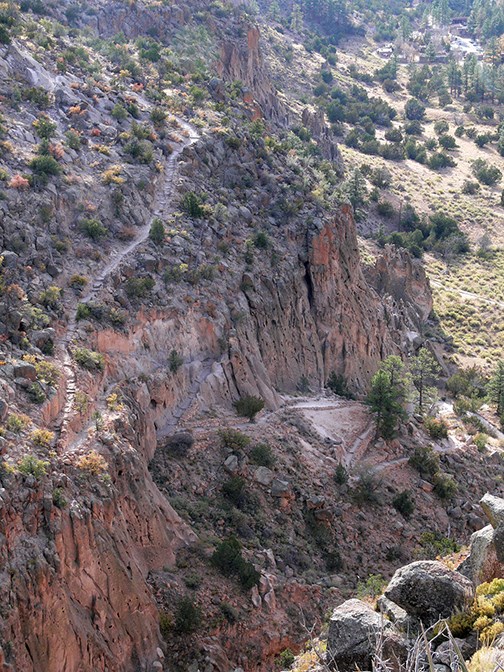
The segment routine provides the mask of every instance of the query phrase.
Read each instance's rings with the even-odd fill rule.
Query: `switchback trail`
[[[448,287],[443,283],[437,280],[430,279],[430,283],[432,287],[444,290],[448,292],[452,292],[459,295],[460,297],[475,300],[480,301],[487,304],[497,306],[504,309],[504,302],[489,298],[485,296],[478,294],[455,288]]]
[[[113,250],[110,259],[97,273],[92,279],[89,290],[81,297],[76,306],[72,308],[65,333],[58,345],[65,375],[66,386],[65,391],[65,402],[60,418],[58,433],[58,445],[60,453],[64,451],[68,432],[69,424],[72,418],[77,384],[75,368],[71,351],[71,344],[76,332],[77,324],[77,313],[79,304],[86,304],[93,300],[103,287],[107,279],[120,265],[124,259],[130,255],[148,238],[152,223],[157,218],[165,218],[171,211],[175,179],[177,172],[177,161],[184,149],[197,141],[200,136],[192,125],[176,117],[180,130],[180,143],[174,150],[165,163],[163,183],[154,200],[152,217],[145,225],[139,228],[138,235],[132,242],[120,249]]]

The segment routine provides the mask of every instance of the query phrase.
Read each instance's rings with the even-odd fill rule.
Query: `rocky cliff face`
[[[82,472],[80,480],[74,467],[66,467],[66,473],[40,486],[34,477],[4,476],[1,502],[1,602],[10,609],[3,617],[1,631],[3,653],[7,661],[5,670],[60,672],[64,670],[117,670],[132,671],[150,669],[149,664],[156,660],[159,637],[157,608],[146,579],[149,571],[173,564],[177,548],[196,538],[161,496],[151,480],[133,429],[122,426],[122,437],[106,438],[110,481],[96,481],[92,487]],[[74,464],[71,455],[64,458],[67,465]],[[129,434],[132,444],[123,438]],[[59,499],[54,495],[65,492]]]
[[[245,27],[245,37],[240,40],[226,40],[222,42],[218,71],[221,77],[228,82],[242,82],[245,88],[243,92],[245,102],[251,104],[253,118],[259,118],[264,117],[283,126],[287,126],[289,122],[289,117],[286,106],[281,103],[272,86],[260,47],[260,32],[257,26],[250,25]]]

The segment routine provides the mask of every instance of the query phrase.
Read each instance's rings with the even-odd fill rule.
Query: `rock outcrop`
[[[487,526],[473,533],[470,542],[470,551],[469,555],[462,565],[460,571],[470,578],[476,584],[504,575],[504,499],[495,496],[488,493],[479,501],[482,508],[490,522]]]
[[[244,101],[250,104],[253,118],[265,118],[283,126],[287,126],[289,121],[287,109],[280,101],[272,85],[260,48],[260,32],[257,26],[250,25],[245,28],[245,38],[238,40],[231,40],[222,42],[218,71],[221,78],[226,81],[233,82],[240,81],[244,86]]]
[[[418,326],[426,321],[432,310],[433,302],[428,279],[421,261],[412,257],[407,250],[386,244],[385,248],[373,267],[366,269],[366,276],[371,284],[380,295],[390,295],[399,306],[403,307],[412,325]]]
[[[0,551],[0,602],[13,605],[0,621],[2,642],[10,642],[7,661],[15,660],[14,670],[54,672],[85,670],[100,672],[113,669],[127,672],[148,669],[148,661],[155,662],[157,648],[160,643],[157,606],[147,581],[148,572],[174,563],[176,549],[194,540],[195,536],[182,521],[155,487],[143,461],[131,445],[114,446],[109,454],[110,485],[96,481],[92,493],[85,496],[75,487],[72,501],[64,502],[53,494],[73,486],[69,478],[41,487],[33,476],[10,477],[0,497],[0,533],[2,540]],[[83,491],[91,484],[83,483]]]
[[[471,582],[460,573],[449,569],[439,561],[416,561],[397,570],[385,591],[385,596],[390,600],[400,606],[410,615],[418,619],[426,625],[431,625],[441,618],[447,618],[456,610],[462,610],[469,605],[474,594],[474,588]]]
[[[309,130],[311,135],[317,142],[319,148],[323,156],[334,164],[336,171],[342,175],[344,172],[344,162],[337,144],[334,139],[334,135],[331,131],[325,120],[325,114],[323,110],[312,110],[309,108],[304,108],[302,115],[302,124]]]
[[[368,604],[356,599],[352,599],[345,602],[334,610],[329,623],[326,660],[328,667],[343,672],[352,672],[356,669],[367,670],[372,669],[374,656],[378,653],[387,661],[391,670],[399,670],[407,655],[407,648],[406,641],[388,620],[371,608]]]

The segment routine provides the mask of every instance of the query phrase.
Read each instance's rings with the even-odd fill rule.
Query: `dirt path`
[[[488,298],[482,295],[455,288],[448,287],[443,283],[436,280],[430,279],[431,286],[436,288],[443,289],[448,292],[452,292],[457,294],[463,298],[471,299],[475,300],[480,301],[487,304],[497,306],[504,309],[504,302]]]
[[[310,400],[294,401],[291,406],[303,415],[310,423],[317,434],[324,440],[333,442],[338,448],[339,460],[346,469],[350,469],[361,460],[368,450],[375,434],[375,426],[366,406],[361,402],[343,399],[318,397]]]
[[[122,248],[113,250],[108,261],[97,273],[92,280],[90,288],[81,298],[72,310],[69,318],[66,332],[57,347],[59,353],[62,360],[66,383],[65,400],[58,431],[58,446],[60,451],[64,450],[66,445],[69,426],[73,413],[77,384],[75,365],[71,353],[71,344],[77,330],[77,312],[79,303],[86,304],[93,300],[101,290],[109,277],[120,265],[124,259],[130,255],[148,238],[152,223],[155,218],[165,218],[171,210],[175,178],[177,171],[177,161],[184,149],[198,140],[199,135],[194,127],[181,119],[176,117],[181,132],[180,137],[181,141],[165,163],[163,185],[159,190],[154,201],[152,218],[140,229],[137,236],[132,242]]]

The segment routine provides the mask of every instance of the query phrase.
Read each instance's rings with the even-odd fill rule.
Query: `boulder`
[[[190,432],[181,431],[174,434],[166,440],[163,449],[169,453],[178,456],[185,456],[194,443],[194,438]]]
[[[264,486],[269,486],[274,478],[274,472],[267,468],[263,466],[259,466],[254,473],[254,478],[256,482]]]
[[[419,619],[426,625],[431,625],[441,618],[446,618],[457,609],[463,610],[472,601],[474,590],[471,581],[459,572],[450,570],[438,561],[417,561],[398,569],[393,576],[384,593],[386,597],[400,606],[410,615]]]
[[[381,613],[383,614],[394,624],[401,630],[406,630],[411,621],[411,618],[404,609],[400,607],[385,596],[381,596],[377,601],[377,605]]]
[[[327,643],[327,663],[330,669],[336,669],[340,672],[354,672],[355,669],[368,670],[372,669],[373,656],[381,648],[380,655],[389,661],[390,669],[399,669],[401,662],[405,661],[407,654],[406,640],[400,635],[393,625],[380,614],[374,611],[368,604],[356,599],[350,599],[335,609],[330,620]]]
[[[504,568],[499,566],[503,561],[498,559],[495,541],[495,536],[497,532],[491,525],[487,526],[473,533],[470,540],[470,553],[459,569],[460,572],[472,580],[476,585],[495,576],[500,576]],[[504,550],[500,542],[499,547],[500,554]]]
[[[500,563],[504,563],[504,523],[502,523],[494,530],[493,542],[495,550],[497,561]],[[495,576],[500,576],[503,574],[498,574]]]
[[[451,665],[453,662],[453,644],[449,641],[445,641],[440,644],[433,653],[433,659],[434,663],[446,665],[451,669]],[[465,660],[469,659],[474,653],[477,647],[477,639],[474,634],[469,637],[464,639],[454,638],[454,640],[461,652]]]
[[[288,496],[291,492],[290,486],[289,482],[279,479],[274,479],[272,483],[271,494],[275,497],[283,497]]]
[[[504,523],[504,499],[492,495],[487,492],[480,501],[480,504],[488,519],[491,525],[495,528]]]
[[[26,379],[31,381],[35,381],[37,377],[37,373],[34,365],[27,363],[22,363],[14,365],[14,377],[17,378]]]
[[[228,473],[233,474],[237,473],[239,469],[239,462],[238,457],[234,454],[230,454],[226,459],[224,463],[224,468]]]

